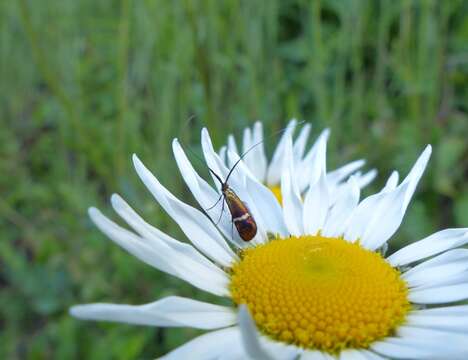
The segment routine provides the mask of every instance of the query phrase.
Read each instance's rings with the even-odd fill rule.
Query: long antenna
[[[188,150],[188,152],[198,159],[201,163],[206,165],[210,173],[214,175],[215,178],[219,181],[220,185],[223,185],[223,182],[219,175],[210,168],[203,159],[202,159],[193,151],[188,147],[183,146],[179,141],[179,145],[186,151]]]
[[[206,165],[209,171],[219,182],[221,186],[224,184],[222,180],[218,174],[217,174],[207,165],[205,160],[201,159],[197,154],[188,147],[183,146],[179,141],[179,145],[186,151],[187,150],[201,162],[201,163]],[[188,126],[188,125],[192,120],[196,118],[196,115],[191,115],[186,122],[184,126],[184,127]]]
[[[235,168],[245,156],[246,155],[257,146],[264,142],[265,140],[277,135],[285,131],[290,127],[286,125],[286,127],[282,129],[277,131],[265,138],[251,146],[241,155],[230,170],[224,182],[225,184],[228,180],[232,173]],[[301,121],[297,123],[297,125],[301,125],[306,121]]]
[[[215,177],[219,182],[222,187],[224,183],[223,182],[221,178],[207,165],[208,168],[212,175],[213,174]]]
[[[217,180],[222,187],[225,183],[226,184],[234,170],[243,158],[251,151],[257,146],[261,144],[266,140],[271,138],[285,131],[289,128],[289,124],[288,126],[271,134],[267,137],[249,147],[243,154],[241,154],[239,158],[232,167],[228,173],[224,182],[222,180],[219,175],[210,168],[203,159],[202,159],[194,152],[189,148],[185,148],[179,141],[179,143],[184,150],[187,150],[194,156],[202,163],[206,165],[209,171]],[[196,116],[192,114],[187,121],[186,125],[192,121]],[[306,122],[304,120],[297,123],[296,125],[300,125]]]

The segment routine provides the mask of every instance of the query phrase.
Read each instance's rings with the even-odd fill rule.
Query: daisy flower
[[[326,142],[319,143],[306,193],[302,196],[299,184],[301,173],[296,167],[292,135],[288,134],[284,141],[284,156],[280,179],[283,206],[242,160],[233,172],[228,184],[249,207],[259,229],[251,242],[244,242],[234,229],[228,211],[221,212],[220,204],[205,213],[181,201],[166,189],[135,155],[133,160],[138,175],[161,206],[181,228],[192,244],[174,239],[146,222],[118,195],[111,196],[112,206],[133,231],[122,228],[93,207],[88,212],[97,227],[120,246],[149,265],[186,281],[200,289],[231,300],[231,306],[222,306],[176,296],[167,297],[146,305],[93,304],[73,306],[71,315],[84,319],[112,321],[163,327],[191,327],[208,331],[165,355],[162,359],[331,359],[348,360],[399,359],[468,359],[468,305],[455,304],[468,298],[468,249],[460,248],[468,242],[468,229],[449,229],[440,231],[405,247],[386,257],[386,244],[399,227],[431,154],[430,145],[423,152],[402,182],[394,171],[381,191],[360,201],[360,190],[355,176],[350,177],[332,206],[331,188],[325,165]],[[196,173],[178,141],[174,139],[173,148],[176,161],[183,178],[202,209],[208,209],[220,197],[220,188],[212,186]],[[202,148],[207,165],[224,180],[230,170],[213,148],[208,132],[204,129],[202,133]],[[237,158],[236,152],[227,150],[227,156]]]
[[[227,145],[222,147],[219,152],[220,158],[231,168],[234,164],[234,158],[226,156],[228,150],[233,154],[244,154],[243,161],[252,174],[261,182],[267,185],[281,203],[281,176],[287,138],[293,135],[296,129],[302,122],[292,119],[287,126],[273,153],[270,164],[265,154],[264,145],[263,127],[261,122],[257,122],[251,127],[244,128],[240,152],[233,134],[229,135]],[[306,147],[312,127],[310,123],[306,123],[300,130],[298,136],[293,142],[293,160],[295,165],[297,181],[300,193],[304,193],[310,183],[310,179],[314,172],[313,165],[317,163],[316,159],[324,156],[318,152],[323,148],[323,142],[327,142],[330,133],[329,129],[324,129],[311,148],[306,153]],[[340,193],[346,179],[353,174],[360,189],[366,186],[377,176],[377,171],[373,169],[365,173],[358,170],[365,165],[365,159],[359,159],[344,165],[337,169],[327,173],[327,181],[332,194]],[[333,195],[332,203],[337,198]]]

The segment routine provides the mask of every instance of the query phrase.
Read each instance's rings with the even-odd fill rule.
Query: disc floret
[[[403,323],[410,306],[407,295],[408,290],[398,271],[390,266],[379,254],[362,248],[358,243],[351,243],[339,238],[328,238],[317,235],[277,239],[266,244],[245,250],[240,261],[233,266],[230,287],[233,300],[237,304],[246,304],[260,331],[271,338],[305,348],[322,350],[333,353],[346,348],[366,348],[373,342],[392,334],[397,327]]]

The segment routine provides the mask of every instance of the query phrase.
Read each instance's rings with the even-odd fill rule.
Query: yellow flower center
[[[269,188],[277,199],[280,204],[282,205],[282,197],[281,190],[280,186],[276,185],[272,186],[269,186]]]
[[[241,253],[241,260],[232,267],[230,290],[235,304],[246,304],[260,331],[271,338],[305,348],[314,349],[335,353],[346,348],[365,348],[375,341],[392,334],[397,326],[403,323],[410,308],[407,286],[396,269],[392,268],[379,254],[365,249],[357,243],[350,243],[340,238],[328,238],[317,235],[276,239],[266,244],[245,250]]]

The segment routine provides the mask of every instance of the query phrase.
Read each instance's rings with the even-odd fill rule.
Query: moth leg
[[[213,209],[219,202],[223,197],[223,194],[221,194],[217,201],[210,207],[206,209],[205,210],[205,211],[209,211]]]
[[[232,218],[231,221],[231,239],[234,240],[233,230],[234,226],[234,222]]]
[[[221,220],[224,210],[225,205],[225,201],[222,202],[222,206],[221,210],[220,215],[217,222],[214,224],[217,226]]]

